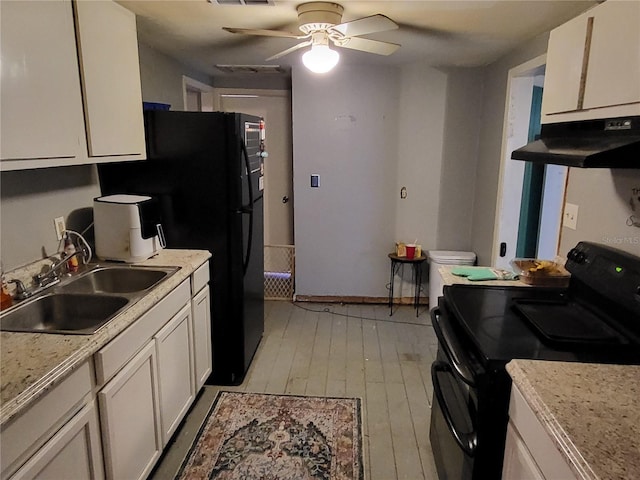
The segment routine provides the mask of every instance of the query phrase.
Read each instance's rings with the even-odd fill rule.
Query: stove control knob
[[[574,248],[569,251],[568,255],[568,259],[576,263],[580,264],[585,263],[586,259],[586,255],[584,254],[585,253]]]

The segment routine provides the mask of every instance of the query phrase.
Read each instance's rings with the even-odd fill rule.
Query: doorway
[[[182,79],[183,87],[183,106],[185,111],[213,111],[213,87],[204,83],[183,75]]]
[[[535,166],[527,162],[510,160],[511,152],[527,143],[534,137],[539,126],[539,109],[545,70],[546,54],[509,70],[502,148],[502,153],[495,225],[492,264],[498,268],[511,269],[509,261],[519,256],[553,259],[557,255],[567,174],[567,167],[553,165]]]
[[[264,209],[264,245],[294,245],[293,231],[293,175],[292,142],[291,98],[290,91],[217,88],[214,91],[214,110],[230,112],[240,112],[261,117],[265,120],[266,130],[266,148],[268,155],[264,162],[264,194],[265,198]]]

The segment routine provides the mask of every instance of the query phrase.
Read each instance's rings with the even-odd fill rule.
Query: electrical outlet
[[[56,233],[57,239],[61,240],[63,236],[63,232],[67,229],[66,228],[64,217],[58,217],[54,219],[54,225]]]
[[[578,205],[567,203],[565,205],[563,217],[563,226],[575,230],[577,229]]]

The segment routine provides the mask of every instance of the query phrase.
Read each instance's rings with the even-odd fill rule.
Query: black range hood
[[[540,139],[532,142],[512,152],[511,159],[529,161],[539,163],[564,165],[568,166],[590,168],[640,168],[640,116],[627,117],[547,124],[542,125]]]

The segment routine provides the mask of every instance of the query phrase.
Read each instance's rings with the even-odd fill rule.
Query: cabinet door
[[[583,64],[588,19],[587,15],[583,14],[564,24],[555,29],[550,33],[545,71],[544,90],[542,105],[542,114],[545,115],[578,110],[580,86]]]
[[[212,371],[212,349],[210,306],[210,294],[209,287],[207,286],[192,298],[193,332],[193,353],[195,390],[196,394],[202,387]]]
[[[100,479],[104,478],[102,450],[97,412],[94,401],[84,407],[67,423],[11,478],[12,480],[38,478],[42,480],[77,479]]]
[[[519,479],[520,480],[544,480],[544,478],[531,454],[510,421],[507,428],[505,450],[502,476],[503,480]]]
[[[145,157],[145,147],[138,51],[135,14],[113,1],[78,1],[74,3],[78,43],[87,130],[89,157],[114,156],[138,156],[137,160]]]
[[[125,479],[132,480],[146,478],[162,452],[160,429],[155,345],[155,341],[150,341],[98,394],[100,408],[106,475],[110,479]]]
[[[166,445],[168,441],[186,414],[194,398],[193,391],[193,378],[190,346],[191,330],[191,306],[187,304],[155,335],[159,378],[159,392],[163,445]]]
[[[79,163],[84,143],[84,131],[78,65],[71,3],[67,0],[49,1],[0,1],[1,41],[1,125],[0,156],[3,170]]]
[[[584,108],[588,109],[640,102],[640,2],[616,1],[610,0],[594,9],[594,22],[584,96]]]

